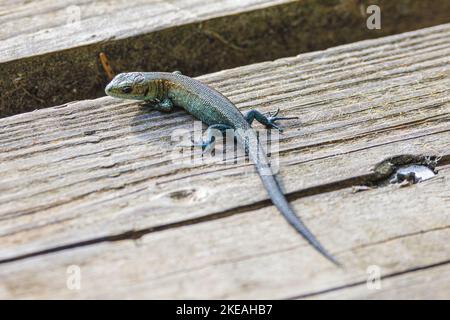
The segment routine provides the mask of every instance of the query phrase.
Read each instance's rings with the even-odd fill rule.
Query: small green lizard
[[[279,120],[293,119],[277,117],[277,113],[267,116],[256,110],[251,110],[244,116],[231,101],[217,91],[195,79],[183,75],[179,72],[170,73],[162,72],[132,72],[117,75],[107,86],[105,90],[106,94],[118,98],[139,100],[144,101],[158,111],[169,112],[173,110],[174,106],[180,107],[209,126],[206,141],[199,143],[204,148],[210,147],[214,142],[213,129],[223,131],[230,129],[234,130],[237,141],[243,145],[246,152],[254,164],[263,183],[273,203],[293,227],[315,248],[324,256],[337,265],[339,265],[338,261],[330,255],[296,215],[284,195],[272,172],[266,174],[268,169],[270,170],[269,164],[265,154],[259,144],[257,136],[251,127],[252,122],[256,120],[268,128],[274,128],[282,130],[274,123]]]

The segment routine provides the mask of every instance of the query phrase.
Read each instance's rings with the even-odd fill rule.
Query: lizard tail
[[[271,169],[264,151],[258,141],[256,134],[247,132],[254,130],[246,130],[246,136],[240,138],[243,138],[245,148],[248,153],[250,158],[255,165],[261,180],[273,203],[291,225],[319,252],[338,267],[342,265],[324,248],[307,227],[295,213],[282,191]]]

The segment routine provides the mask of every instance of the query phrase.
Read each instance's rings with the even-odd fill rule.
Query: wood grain
[[[374,294],[362,285],[368,279],[367,268],[375,264],[382,269],[382,286],[389,285],[396,274],[413,274],[417,268],[429,268],[437,278],[430,265],[449,263],[450,219],[445,213],[450,209],[449,192],[450,169],[440,172],[440,177],[409,188],[388,187],[354,195],[350,188],[297,200],[293,203],[296,210],[302,213],[311,227],[328,248],[344,263],[344,270],[334,267],[303,241],[298,236],[273,209],[269,207],[221,219],[148,234],[138,239],[114,242],[107,242],[6,264],[0,269],[3,297],[40,298],[276,298],[315,298],[323,291],[335,292],[335,298],[352,297],[342,289],[360,284],[360,299]],[[73,264],[81,268],[82,282],[80,291],[67,290],[67,268]],[[432,292],[415,290],[415,297],[449,296],[444,283]],[[403,296],[400,291],[395,297],[412,297],[413,293]],[[443,272],[440,282],[449,277]]]
[[[336,269],[312,249],[290,228],[270,203],[250,164],[226,165],[222,162],[188,164],[180,153],[174,160],[170,135],[176,129],[192,129],[193,119],[180,111],[170,114],[148,112],[135,103],[107,98],[75,102],[0,120],[0,297],[56,297],[79,298],[110,297],[146,298],[305,298],[343,292],[342,297],[369,297],[373,293],[364,291],[368,265],[379,265],[386,280],[395,285],[397,277],[445,266],[450,259],[448,247],[450,218],[449,169],[445,167],[450,161],[450,105],[448,93],[450,82],[450,24],[405,34],[357,43],[283,59],[227,70],[198,78],[224,93],[243,111],[253,108],[268,112],[279,107],[284,115],[299,116],[301,121],[287,121],[280,142],[280,179],[296,210],[319,239],[344,265],[345,269]],[[389,177],[374,169],[383,160],[408,155],[440,157],[441,170],[434,179],[408,187],[388,186],[353,194],[352,187]],[[83,290],[75,292],[66,288],[66,268],[70,265],[80,265],[83,276]],[[403,291],[389,291],[386,295],[401,297]],[[435,296],[447,297],[444,286]],[[430,296],[417,290],[415,297]]]
[[[83,46],[112,39],[121,39],[180,25],[244,11],[249,11],[275,5],[289,2],[289,0],[259,0],[225,1],[218,0],[210,1],[206,7],[203,1],[163,0],[148,1],[144,0],[122,1],[118,0],[108,1],[91,1],[81,0],[69,1],[40,0],[36,1],[11,4],[3,9],[0,22],[3,27],[0,31],[0,39],[2,43],[0,54],[0,63],[23,58],[32,55],[40,55],[51,52],[59,51],[78,46]]]
[[[366,284],[362,284],[344,288],[326,293],[309,296],[310,299],[397,299],[400,297],[403,299],[448,299],[450,290],[450,272],[448,262],[436,265],[428,266],[424,268],[394,275],[382,280],[379,288],[372,287],[368,288]]]

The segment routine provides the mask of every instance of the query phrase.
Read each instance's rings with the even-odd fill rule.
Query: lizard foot
[[[281,133],[284,130],[275,123],[276,121],[287,120],[298,119],[298,117],[277,117],[277,116],[279,113],[280,109],[278,107],[277,111],[267,113],[266,116],[268,122],[267,127],[272,128],[274,128],[280,131]]]
[[[195,141],[191,140],[191,144],[187,145],[179,145],[182,147],[191,148],[200,147],[202,148],[202,152],[206,152],[212,149],[215,145],[215,139],[212,139],[208,141],[193,142]]]
[[[274,128],[282,132],[283,130],[276,123],[277,121],[284,120],[298,119],[298,117],[279,117],[277,116],[280,110],[279,108],[277,111],[264,114],[263,114],[256,110],[251,110],[245,114],[245,118],[247,122],[251,125],[254,120],[255,120],[262,124],[267,128],[272,129],[270,128]]]

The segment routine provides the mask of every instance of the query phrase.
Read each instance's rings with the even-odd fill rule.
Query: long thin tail
[[[248,132],[254,130],[247,130],[244,137],[239,133],[236,135],[241,135],[242,141],[245,141],[244,144],[246,151],[253,162],[264,185],[273,203],[291,225],[319,252],[330,261],[336,265],[341,266],[341,265],[320,243],[296,214],[285,197],[270,167],[264,151],[259,143],[258,143],[256,135]]]
[[[267,175],[267,171],[262,174],[259,171],[258,165],[257,168],[261,179],[273,203],[278,209],[289,223],[318,251],[324,256],[336,265],[340,266],[340,263],[330,254],[327,251],[315,237],[311,232],[296,214],[292,208],[282,192],[278,183],[273,175]]]

